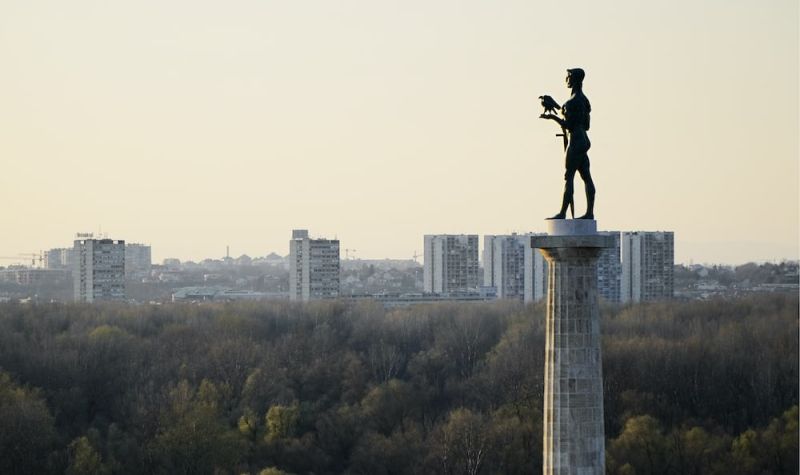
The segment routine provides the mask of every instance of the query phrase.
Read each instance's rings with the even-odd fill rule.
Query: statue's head
[[[575,68],[571,69],[567,69],[567,75],[566,80],[568,88],[580,87],[585,77],[585,73],[583,69],[579,68]]]

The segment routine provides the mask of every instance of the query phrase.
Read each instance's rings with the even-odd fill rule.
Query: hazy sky
[[[228,244],[233,255],[286,254],[292,228],[307,228],[316,236],[335,237],[363,258],[408,258],[422,249],[423,233],[493,233],[544,231],[544,218],[558,211],[563,184],[563,156],[555,124],[540,119],[539,94],[566,100],[565,68],[578,66],[586,69],[585,91],[592,104],[591,163],[597,190],[596,216],[601,230],[674,230],[677,262],[738,262],[798,257],[798,0],[543,1],[361,0],[210,1],[0,0],[0,257],[70,245],[75,232],[104,230],[110,237],[153,244],[153,259],[220,257]],[[581,181],[576,178],[576,209],[582,213],[585,205]]]

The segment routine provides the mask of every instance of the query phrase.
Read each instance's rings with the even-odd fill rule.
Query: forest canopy
[[[544,341],[544,307],[507,302],[480,304],[441,304],[389,309],[367,302],[323,302],[303,305],[283,302],[149,305],[0,304],[0,473],[127,474],[131,473],[370,474],[521,474],[541,471],[541,418]],[[703,302],[672,302],[602,307],[602,320],[607,464],[609,474],[796,474],[798,469],[798,296],[777,294]]]

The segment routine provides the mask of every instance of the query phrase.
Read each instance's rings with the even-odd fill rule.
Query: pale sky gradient
[[[410,258],[428,232],[493,234],[544,230],[543,218],[558,211],[563,183],[563,158],[555,124],[540,119],[539,94],[566,100],[565,68],[578,66],[586,69],[585,91],[592,104],[592,171],[598,188],[596,214],[601,230],[673,230],[676,236],[676,261],[735,263],[798,257],[798,0],[543,1],[365,0],[208,1],[0,0],[0,257],[70,245],[75,232],[102,230],[114,238],[153,244],[153,259],[221,257],[229,244],[233,255],[287,254],[291,229],[308,228],[314,236],[337,237],[360,258]],[[576,178],[576,209],[584,212],[583,184]]]

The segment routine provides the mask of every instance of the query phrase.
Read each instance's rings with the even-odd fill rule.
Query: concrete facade
[[[549,264],[541,252],[528,246],[525,256],[525,266],[524,301],[526,303],[531,303],[540,301],[547,296]],[[535,236],[535,233],[530,236]]]
[[[340,244],[338,240],[320,239],[310,239],[307,230],[293,230],[292,237],[290,241],[290,253],[289,292],[290,300],[307,302],[313,300],[338,298],[340,290]]]
[[[506,235],[484,235],[483,263],[484,267],[484,286],[496,288],[497,298],[522,300],[527,303],[538,301],[544,298],[546,290],[547,264],[540,252],[530,247],[530,237],[536,234],[529,233],[520,235],[516,234]]]
[[[74,263],[74,250],[71,248],[56,248],[45,251],[44,258],[44,267],[50,270],[59,270],[63,269],[72,270]]]
[[[65,278],[69,275],[69,270],[65,269],[42,269],[18,266],[11,266],[8,268],[0,271],[0,282],[4,282],[13,283],[26,286],[37,285],[47,281],[58,281]]]
[[[125,252],[125,269],[126,277],[130,279],[139,279],[143,277],[149,276],[152,267],[151,250],[151,246],[137,243],[126,243]]]
[[[74,259],[73,270],[73,278],[74,298],[75,302],[86,302],[90,303],[98,301],[125,300],[125,242],[121,240],[115,241],[111,239],[80,239],[74,241],[73,254]]]
[[[496,235],[484,235],[484,242],[482,255],[483,273],[483,287],[495,287],[493,268],[494,256],[494,242],[496,238],[501,237]]]
[[[474,291],[478,289],[480,280],[478,252],[479,242],[478,235],[465,235],[424,235],[423,290],[427,293],[443,294]]]
[[[615,243],[613,247],[603,249],[598,260],[598,293],[601,298],[608,302],[617,303],[621,302],[621,275],[622,271],[620,257],[620,232],[613,231],[599,233],[602,234],[613,236]]]
[[[622,303],[660,300],[673,298],[674,292],[674,232],[622,232],[620,236],[620,257],[622,270],[620,299]]]
[[[596,234],[596,224],[587,220],[563,220],[567,222],[547,223],[551,235],[531,237],[531,247],[540,248],[549,265],[547,301],[543,430],[543,475],[599,475],[605,473],[602,364],[597,281],[597,261],[603,249],[614,246],[614,236]]]
[[[525,268],[525,252],[529,248],[523,236],[513,234],[509,236],[495,236],[491,243],[493,248],[491,265],[484,264],[484,273],[488,269],[492,274],[492,286],[496,288],[497,299],[517,299],[522,300],[524,296]]]

